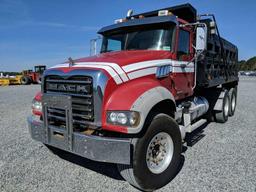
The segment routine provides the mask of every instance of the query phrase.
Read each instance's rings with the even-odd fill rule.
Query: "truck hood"
[[[122,51],[105,53],[97,55],[92,57],[88,57],[75,60],[75,62],[104,62],[115,63],[119,65],[119,66],[123,66],[128,65],[134,63],[146,61],[151,60],[170,59],[171,59],[172,54],[168,51],[155,51],[149,50],[151,51],[144,50],[140,50],[142,51],[135,50],[137,51]]]
[[[162,65],[170,64],[170,60],[173,59],[173,54],[168,51],[153,51],[143,50],[139,51],[137,50],[135,51],[120,51],[100,54],[95,56],[91,57],[82,58],[74,60],[74,63],[70,66],[68,62],[54,66],[52,69],[57,69],[68,72],[68,71],[80,68],[84,69],[86,68],[98,70],[104,70],[108,75],[112,77],[117,84],[125,82],[129,80],[156,73],[156,67]]]

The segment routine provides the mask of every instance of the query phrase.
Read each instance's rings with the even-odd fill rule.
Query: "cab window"
[[[178,44],[178,48],[177,52],[178,58],[179,58],[184,55],[188,55],[190,52],[189,50],[190,34],[189,32],[182,29],[180,29],[179,32]]]

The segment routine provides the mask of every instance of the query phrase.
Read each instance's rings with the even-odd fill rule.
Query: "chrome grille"
[[[44,85],[45,93],[71,96],[72,102],[72,108],[73,128],[81,128],[86,127],[87,124],[94,121],[94,116],[93,93],[93,78],[86,76],[73,76],[66,78],[59,76],[54,75],[50,76],[46,76]],[[66,117],[65,110],[51,107],[52,108],[47,108],[47,112],[48,120],[51,125],[60,126],[65,126],[66,122]]]

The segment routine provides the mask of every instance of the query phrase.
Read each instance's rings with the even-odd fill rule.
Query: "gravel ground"
[[[20,86],[0,87],[0,191],[43,191],[60,191],[64,192],[79,191],[138,191],[124,181],[118,173],[115,165],[110,164],[98,163],[72,155],[65,156],[66,161],[49,152],[42,144],[32,140],[29,135],[27,127],[26,118],[30,113],[30,107],[33,96],[40,88],[37,84],[30,86]],[[228,123],[222,124],[211,123],[203,129],[191,135],[190,142],[184,154],[184,163],[180,172],[173,181],[158,191],[237,191],[256,192],[256,109],[255,105],[256,85],[256,78],[242,78],[239,85],[238,106],[235,116],[229,119]]]

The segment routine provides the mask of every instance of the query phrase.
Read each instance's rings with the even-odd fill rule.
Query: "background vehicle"
[[[37,94],[33,101],[33,115],[28,120],[32,138],[45,144],[51,149],[59,149],[71,152],[96,161],[116,163],[121,174],[132,185],[143,190],[150,191],[161,187],[168,183],[177,173],[181,160],[182,146],[185,136],[208,121],[213,121],[224,123],[235,113],[238,81],[238,52],[237,47],[220,37],[214,15],[207,14],[197,16],[196,9],[189,4],[177,6],[135,15],[129,10],[126,18],[117,20],[114,25],[103,27],[98,33],[103,36],[101,54],[93,57],[83,58],[75,60],[69,59],[69,62],[52,67],[45,72],[41,92]]]
[[[43,73],[46,69],[46,66],[42,65],[39,65],[34,67],[34,71],[30,70],[25,70],[22,72],[21,83],[21,84],[26,85],[33,83],[39,83],[40,85],[41,81],[41,77]]]

